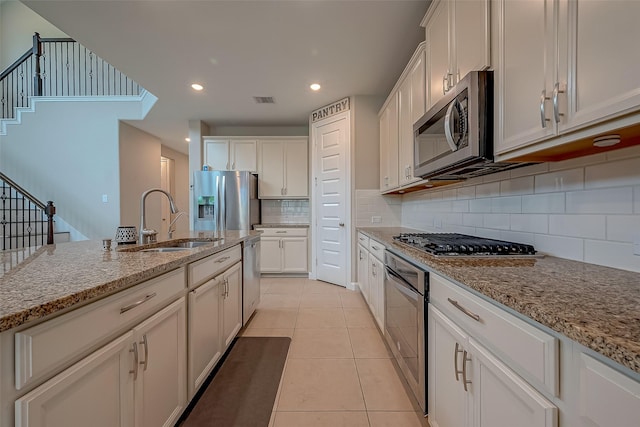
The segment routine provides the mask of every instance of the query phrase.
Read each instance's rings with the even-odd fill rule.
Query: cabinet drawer
[[[185,287],[185,275],[184,268],[178,269],[119,293],[15,334],[15,387],[19,390],[26,385],[39,380],[59,369],[67,362],[91,349],[135,320],[153,313],[181,292]]]
[[[241,252],[240,245],[238,245],[200,260],[190,264],[188,267],[189,285],[190,290],[208,279],[222,272],[232,265],[241,260]]]
[[[298,236],[307,237],[308,228],[256,228],[256,230],[262,231],[262,236],[267,237],[287,237]]]
[[[558,397],[559,389],[559,348],[558,339],[458,286],[435,274],[430,274],[430,303],[442,310],[472,336],[494,352],[519,374]]]
[[[369,251],[378,259],[384,263],[384,257],[385,245],[371,238],[369,241]]]
[[[363,246],[363,247],[368,249],[370,240],[369,237],[364,234],[360,232],[358,232],[358,236],[357,237],[358,239],[358,243]]]

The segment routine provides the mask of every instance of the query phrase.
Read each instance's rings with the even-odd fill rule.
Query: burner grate
[[[530,256],[536,254],[535,248],[531,245],[454,233],[403,233],[397,236],[394,236],[394,240],[435,255],[440,256],[456,256],[460,255],[471,256],[502,256],[506,255],[511,256]]]

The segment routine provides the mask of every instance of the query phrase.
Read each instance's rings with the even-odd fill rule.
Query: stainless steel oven
[[[428,295],[428,274],[423,270],[386,250],[385,255],[385,272],[384,281],[385,303],[385,337],[402,372],[424,413],[427,414],[426,401],[426,307]]]

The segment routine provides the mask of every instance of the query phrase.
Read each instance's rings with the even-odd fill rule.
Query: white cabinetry
[[[369,253],[365,246],[358,244],[357,249],[357,268],[358,282],[360,290],[365,300],[368,304],[370,300],[370,287],[368,273],[369,257]]]
[[[281,199],[308,198],[308,140],[299,138],[287,139],[259,140],[260,149],[259,172],[259,198],[273,198]]]
[[[432,3],[422,23],[425,28],[428,46],[426,62],[428,71],[427,82],[429,97],[427,101],[427,109],[432,106],[463,77],[472,70],[482,70],[490,67],[490,57],[489,0],[437,0]]]
[[[636,40],[640,39],[640,28],[633,23],[640,14],[640,3],[620,1],[608,2],[553,0],[530,2],[501,0],[496,2],[493,7],[496,97],[496,153],[501,155],[500,159],[517,158],[539,160],[569,153],[584,146],[571,146],[567,143],[640,122],[639,116],[622,118],[619,124],[612,122],[601,128],[593,126],[640,110],[640,82],[634,76],[640,72],[640,64],[631,52],[636,50]]]
[[[393,91],[380,114],[380,189],[382,193],[398,186],[398,164],[399,158],[398,149],[399,145],[398,124],[398,97],[397,92]]]
[[[359,232],[358,235],[358,245],[357,249],[358,263],[358,280],[361,291],[381,331],[384,331],[384,309],[385,305],[384,284],[385,267],[384,264],[384,256],[385,246],[379,242]]]
[[[186,404],[186,349],[185,304],[184,297],[162,310],[121,336],[20,398],[16,400],[16,426],[68,426],[72,425],[113,426],[143,426],[174,425]]]
[[[237,170],[257,172],[257,141],[254,139],[238,139],[205,137],[204,141],[205,163],[213,170]]]
[[[492,426],[556,427],[558,422],[558,411],[556,406],[542,394],[557,396],[559,391],[558,344],[557,339],[474,295],[454,284],[435,274],[430,274],[430,302],[428,312],[429,323],[428,370],[429,421],[433,427],[458,426],[487,427]]]
[[[308,273],[308,245],[307,228],[255,228],[262,231],[261,239],[260,258],[260,265],[261,273]]]
[[[189,353],[188,390],[190,398],[196,393],[218,362],[241,327],[242,323],[241,253],[239,245],[189,265],[189,278],[191,291],[189,293]]]

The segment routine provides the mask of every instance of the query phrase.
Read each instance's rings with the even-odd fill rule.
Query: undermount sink
[[[212,245],[216,242],[223,240],[222,238],[212,238],[205,240],[172,241],[170,241],[155,243],[152,248],[135,247],[124,249],[125,252],[177,252],[190,250],[209,245]]]
[[[159,247],[157,248],[152,248],[140,250],[140,252],[171,252],[186,251],[192,248],[188,247]]]

